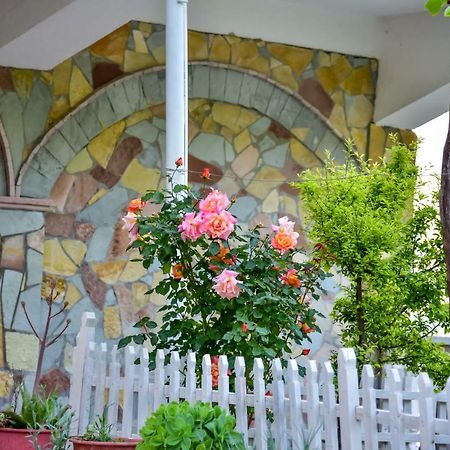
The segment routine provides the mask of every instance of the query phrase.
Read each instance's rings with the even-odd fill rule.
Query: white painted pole
[[[187,6],[188,0],[166,0],[166,169],[175,169],[177,159],[181,157],[183,162],[181,169],[174,177],[174,184],[187,184],[188,176],[188,151],[187,147],[188,139],[187,133],[188,127],[188,77],[187,26]]]

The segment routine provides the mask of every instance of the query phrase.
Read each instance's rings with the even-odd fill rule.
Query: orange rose
[[[136,199],[131,200],[128,206],[128,212],[131,212],[135,214],[139,212],[144,208],[145,204],[140,198],[136,198]]]
[[[210,258],[211,263],[212,262],[222,262],[225,264],[230,265],[234,263],[235,262],[235,258],[231,255],[230,250],[228,247],[223,246],[223,244],[219,242],[220,248],[220,249],[218,253]],[[215,264],[211,264],[210,267],[211,270],[217,271],[221,268]]]
[[[183,270],[184,266],[182,264],[178,263],[173,266],[172,265],[172,270],[171,270],[173,278],[176,280],[181,280],[183,277]]]
[[[273,237],[271,242],[272,246],[282,254],[289,250],[294,248],[297,244],[298,233],[292,232],[278,231]]]
[[[202,178],[205,180],[209,180],[211,179],[210,170],[209,168],[204,168],[202,174]]]
[[[290,269],[287,273],[281,276],[281,279],[282,283],[290,286],[295,288],[299,288],[300,287],[302,283],[297,274],[297,271],[294,269]]]

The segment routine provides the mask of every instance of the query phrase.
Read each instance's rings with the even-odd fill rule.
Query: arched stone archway
[[[164,102],[165,94],[165,77],[164,66],[145,70],[123,78],[103,88],[76,108],[73,112],[49,131],[31,153],[19,173],[16,188],[17,195],[34,198],[47,198],[56,180],[68,162],[83,148],[104,129],[136,112]],[[320,159],[324,159],[324,151],[328,150],[336,160],[341,161],[344,157],[343,144],[337,131],[330,128],[326,121],[297,95],[274,81],[263,77],[257,73],[234,67],[208,63],[197,63],[190,66],[189,85],[190,98],[204,98],[237,105],[257,111],[278,123],[295,137]]]

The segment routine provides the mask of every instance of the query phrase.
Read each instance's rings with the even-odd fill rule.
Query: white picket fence
[[[198,400],[215,403],[236,415],[237,429],[242,432],[249,448],[264,450],[268,448],[268,441],[272,438],[277,450],[297,449],[322,450],[376,450],[380,449],[401,450],[408,449],[433,450],[450,449],[450,379],[444,392],[435,393],[427,373],[416,377],[407,373],[400,367],[386,367],[381,389],[374,388],[376,380],[371,366],[365,366],[359,385],[355,354],[352,349],[341,349],[338,354],[337,387],[335,387],[335,375],[330,362],[320,363],[320,369],[315,361],[305,360],[306,378],[299,377],[297,362],[291,359],[284,370],[279,359],[273,359],[271,366],[273,380],[270,386],[265,386],[263,365],[261,359],[255,359],[253,367],[253,392],[248,391],[244,360],[238,356],[232,376],[228,374],[228,361],[226,356],[219,357],[219,383],[217,389],[212,387],[211,358],[204,355],[202,362],[202,373],[199,381],[195,371],[197,357],[192,353],[182,360],[176,352],[170,354],[170,364],[165,367],[163,351],[158,352],[156,369],[150,374],[147,367],[148,353],[144,348],[135,349],[131,346],[119,351],[115,347],[109,352],[106,344],[94,342],[96,319],[94,313],[84,313],[73,356],[73,371],[69,401],[75,413],[72,434],[83,433],[88,423],[108,405],[108,420],[117,436],[128,437],[136,435],[148,416],[163,403],[185,399],[191,402]],[[230,392],[230,378],[235,378],[235,392]],[[141,366],[133,363],[138,356],[141,360]]]

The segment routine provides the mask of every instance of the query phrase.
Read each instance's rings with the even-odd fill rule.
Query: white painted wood
[[[94,386],[94,363],[96,356],[96,344],[93,342],[89,342],[87,356],[84,366],[84,371],[82,374],[83,382],[81,396],[79,415],[79,433],[83,434],[91,420],[91,400],[92,386]]]
[[[145,347],[142,347],[140,353],[140,364],[137,369],[138,375],[138,408],[137,427],[139,431],[141,429],[150,413],[149,373],[148,366],[149,362],[149,358],[148,351]]]
[[[449,431],[449,435],[450,433],[450,377],[447,381],[446,386],[444,393],[445,397],[446,397],[447,417],[447,428]]]
[[[323,420],[325,440],[325,450],[338,450],[338,439],[337,412],[336,391],[334,383],[334,378],[335,374],[333,369],[331,363],[328,361],[323,363],[322,367],[323,385]]]
[[[319,415],[319,397],[318,374],[317,363],[313,360],[306,360],[306,381],[307,405],[307,418],[308,424],[307,441],[311,448],[321,448],[321,435],[319,430],[321,430],[323,426],[323,420]]]
[[[421,373],[418,378],[419,390],[419,400],[420,422],[420,450],[434,450],[434,417],[433,386],[427,373]]]
[[[211,371],[212,367],[211,358],[209,355],[204,355],[202,359],[202,365],[201,388],[201,401],[208,403],[212,403],[212,375]]]
[[[363,417],[363,437],[365,444],[365,450],[378,450],[377,424],[376,411],[376,396],[374,386],[375,376],[371,365],[364,365],[362,373],[362,379],[361,383],[362,391]]]
[[[287,435],[286,418],[284,401],[285,399],[285,389],[283,379],[283,371],[280,359],[277,358],[272,361],[272,375],[273,379],[272,383],[273,407],[274,418],[273,429],[273,433],[275,440],[275,447],[280,450],[287,450]]]
[[[196,402],[196,375],[195,371],[196,365],[196,356],[194,352],[189,352],[187,356],[186,367],[186,390],[185,399],[190,403]]]
[[[105,393],[106,371],[106,361],[107,347],[106,343],[101,343],[97,345],[97,360],[95,370],[95,394],[94,415],[98,416],[102,415],[105,405]]]
[[[235,379],[236,401],[236,427],[239,432],[243,433],[245,443],[248,444],[248,426],[247,405],[246,398],[247,394],[247,390],[245,374],[246,369],[245,362],[243,357],[237,357],[235,361]]]
[[[154,391],[154,410],[158,409],[160,405],[166,403],[166,400],[164,392],[165,380],[165,356],[163,350],[159,349],[156,355],[156,367],[154,373],[155,378]]]
[[[219,371],[218,400],[218,405],[226,411],[229,412],[229,379],[228,370],[229,372],[228,360],[226,356],[223,355],[219,357]]]
[[[134,396],[134,392],[135,370],[136,366],[134,362],[136,358],[136,351],[134,346],[127,346],[125,349],[125,369],[124,373],[123,398],[123,413],[121,433],[125,436],[131,436],[132,432]]]
[[[402,420],[403,406],[403,399],[401,394],[402,384],[401,374],[399,373],[398,369],[393,367],[387,370],[387,379],[389,394],[390,424],[391,444],[391,448],[396,448],[401,449],[405,447],[405,440]]]
[[[347,450],[362,450],[361,433],[361,428],[356,416],[356,409],[359,405],[358,380],[358,375],[356,367],[356,357],[355,352],[351,349],[340,349],[338,352],[338,370],[339,404],[341,432],[341,448]]]
[[[172,352],[171,354],[169,374],[170,379],[169,386],[169,402],[175,401],[179,401],[180,397],[180,368],[181,364],[179,354],[178,352]]]
[[[259,357],[254,360],[253,372],[254,382],[254,407],[255,415],[254,419],[255,425],[255,448],[259,450],[267,450],[267,445],[268,433],[266,415],[266,406],[265,402],[266,396],[266,389],[264,377],[264,366],[262,361]]]
[[[72,369],[69,402],[73,412],[73,417],[71,425],[71,434],[75,435],[79,434],[79,423],[83,384],[84,365],[86,361],[89,342],[94,341],[95,331],[97,320],[94,313],[90,312],[84,312],[81,319],[81,326],[76,338],[76,344],[73,350],[72,359]]]
[[[301,409],[301,395],[299,377],[297,361],[291,358],[288,362],[287,373],[287,391],[289,398],[289,427],[291,434],[292,445],[294,449],[300,449],[303,443],[302,436],[302,431],[304,428],[303,415]]]
[[[119,403],[120,377],[120,370],[121,366],[118,360],[117,353],[118,351],[117,346],[114,346],[111,353],[111,361],[109,367],[109,380],[108,411],[107,418],[108,416],[108,423],[111,424],[111,432],[114,437],[117,433],[117,423]]]

